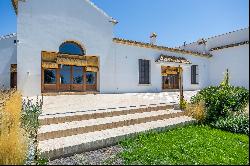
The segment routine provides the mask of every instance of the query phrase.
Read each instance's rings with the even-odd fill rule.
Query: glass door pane
[[[60,91],[65,92],[71,91],[71,66],[66,65],[62,65],[60,71]]]
[[[83,84],[83,67],[73,66],[73,84]]]
[[[71,84],[71,66],[62,65],[60,72],[60,83],[63,84]]]
[[[73,66],[72,67],[72,80],[71,91],[80,92],[84,90],[84,86],[83,71],[83,67]]]
[[[87,72],[86,75],[86,80],[87,78],[86,82],[88,85],[92,85],[96,84],[96,73],[94,72]]]
[[[97,89],[97,85],[96,87],[97,83],[96,80],[97,80],[96,76],[97,78],[97,73],[93,72],[86,72],[86,90],[89,91],[96,91]]]

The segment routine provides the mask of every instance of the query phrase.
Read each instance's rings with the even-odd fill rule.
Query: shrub
[[[35,163],[36,165],[40,165],[40,160],[42,161],[44,161],[39,158],[39,154],[37,146],[38,146],[37,133],[38,130],[40,126],[39,121],[38,119],[42,112],[42,101],[37,99],[36,102],[33,102],[33,100],[27,99],[28,100],[23,100],[22,105],[22,126],[26,131],[28,134],[30,139],[29,148],[29,152],[27,158],[28,156],[26,163],[27,164],[29,165]]]
[[[211,123],[212,126],[216,128],[223,129],[221,130],[229,131],[234,133],[249,134],[249,119],[247,115],[243,114],[239,114],[235,115],[231,115],[225,118],[220,118],[215,122]]]
[[[37,99],[35,103],[31,100],[27,99],[28,100],[23,100],[22,105],[22,111],[23,109],[22,116],[22,125],[23,127],[27,132],[31,138],[35,138],[39,127],[40,126],[39,123],[38,119],[42,112],[42,101]]]
[[[25,132],[21,127],[21,102],[22,102],[20,93],[15,91],[10,91],[8,92],[0,92],[1,98],[1,100],[5,102],[4,103],[0,108],[0,164],[3,165],[13,165],[24,164],[25,159],[27,150],[27,135],[26,137]]]
[[[197,95],[192,97],[191,99],[191,103],[195,104],[196,103],[200,103],[198,102],[203,101],[205,102],[206,112],[206,121],[209,122],[214,122],[218,120],[220,118],[225,118],[229,116],[231,114],[239,112],[244,112],[249,100],[249,92],[246,88],[242,87],[235,87],[230,85],[230,81],[229,70],[227,69],[223,80],[218,87],[211,86],[200,91]]]
[[[231,113],[232,112],[239,112],[243,111],[247,104],[249,99],[249,91],[246,89],[242,87],[236,87],[228,85],[221,85],[217,87],[209,87],[202,90],[195,96],[191,98],[191,103],[195,104],[196,103],[200,103],[198,102],[203,101],[205,102],[206,112],[207,112],[206,119],[207,122],[213,122],[217,120],[221,117],[228,117]]]
[[[186,108],[185,111],[186,115],[192,117],[198,121],[199,123],[203,123],[204,119],[205,121],[206,116],[205,107],[205,103],[202,101],[198,102],[200,103],[196,103],[194,104],[188,103]]]
[[[180,108],[181,110],[185,110],[187,107],[188,103],[184,98],[180,100]]]

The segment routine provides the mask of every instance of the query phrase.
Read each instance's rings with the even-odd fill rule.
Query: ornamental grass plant
[[[22,102],[21,95],[20,93],[14,90],[9,90],[11,91],[0,91],[0,164],[3,165],[13,165],[24,164],[26,158],[27,146],[27,137],[25,132],[21,127]]]
[[[199,123],[203,123],[206,117],[206,112],[205,103],[202,101],[199,102],[194,104],[190,103],[188,103],[185,109],[185,111],[186,115],[192,117],[198,121]]]

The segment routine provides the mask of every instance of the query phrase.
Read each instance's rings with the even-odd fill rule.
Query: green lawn
[[[233,164],[231,165],[248,164],[249,162],[249,138],[247,135],[235,134],[215,129],[205,126],[198,126],[193,125],[175,129],[161,133],[155,133],[143,134],[134,139],[125,140],[121,144],[125,149],[120,155],[126,164],[151,164],[149,165],[158,164],[182,164],[186,164],[190,165],[197,164]]]

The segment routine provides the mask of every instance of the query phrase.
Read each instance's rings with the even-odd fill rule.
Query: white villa
[[[0,84],[1,88],[11,88],[15,87],[22,92],[23,96],[34,96],[44,94],[79,93],[123,93],[158,92],[175,90],[183,87],[184,90],[198,90],[211,85],[218,85],[223,78],[223,73],[229,68],[232,85],[243,86],[249,89],[249,27],[206,39],[201,39],[190,44],[186,44],[177,48],[172,48],[157,45],[157,33],[152,33],[149,38],[149,43],[145,43],[131,40],[116,38],[114,35],[113,30],[118,22],[104,12],[88,0],[12,0],[15,11],[17,15],[17,33],[0,37]]]
[[[17,87],[22,93],[23,97],[42,96],[43,102],[42,113],[39,117],[38,141],[38,149],[42,156],[53,159],[110,146],[126,138],[135,136],[139,133],[151,131],[161,131],[196,122],[193,118],[186,116],[185,111],[180,110],[177,102],[180,97],[177,90],[183,90],[190,94],[185,96],[193,96],[197,90],[213,85],[218,85],[222,80],[227,69],[229,70],[232,85],[245,87],[249,90],[249,27],[206,39],[202,38],[195,42],[174,48],[157,45],[157,33],[152,33],[149,37],[149,42],[145,43],[131,40],[115,38],[113,30],[118,22],[97,7],[89,0],[11,0],[17,16],[17,33],[0,37],[0,89]]]

